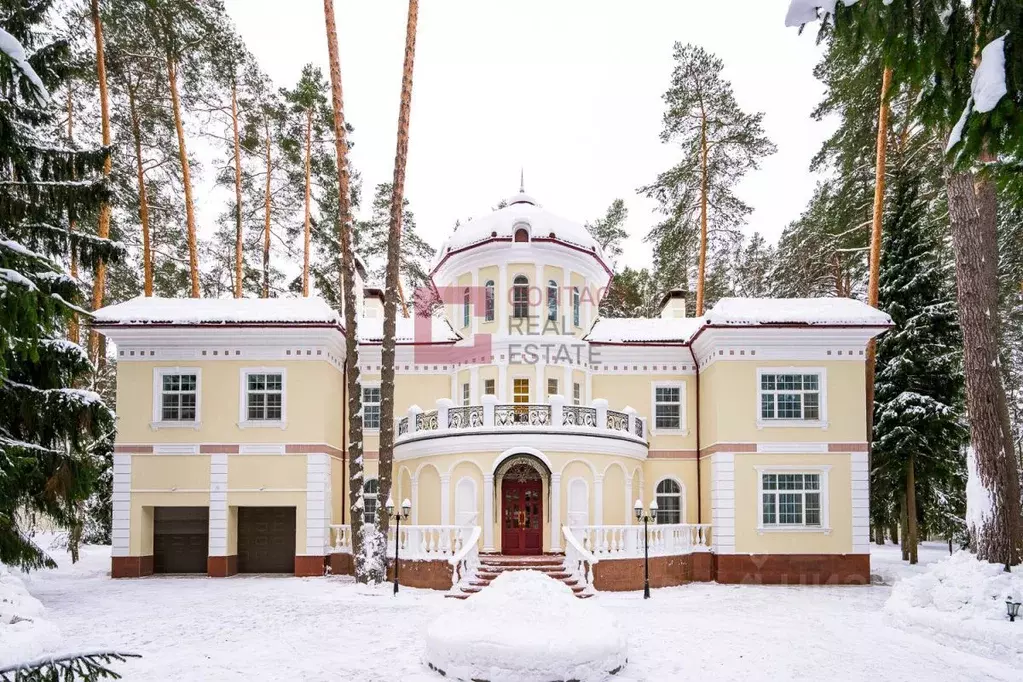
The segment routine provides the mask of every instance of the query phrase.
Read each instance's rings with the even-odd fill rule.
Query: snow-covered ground
[[[436,592],[403,588],[395,599],[389,589],[369,590],[341,577],[305,579],[278,577],[108,579],[108,548],[87,548],[83,561],[73,567],[59,553],[60,569],[36,573],[24,580],[28,590],[46,606],[46,617],[59,626],[64,639],[58,651],[110,648],[142,654],[143,658],[117,666],[128,680],[327,680],[439,682],[443,679],[423,666],[425,629],[437,616],[459,605]],[[591,600],[612,612],[628,635],[629,664],[614,680],[629,682],[688,679],[763,680],[1017,680],[1023,678],[1019,660],[992,652],[976,655],[967,640],[960,645],[896,627],[883,609],[892,587],[766,587],[697,584],[656,590],[648,602],[638,593],[603,593]],[[873,564],[892,580],[924,571],[924,567],[898,566],[898,547],[878,548]],[[948,548],[929,544],[920,550],[922,563],[944,559]]]

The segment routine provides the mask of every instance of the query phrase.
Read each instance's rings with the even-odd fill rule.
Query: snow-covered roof
[[[673,319],[651,318],[601,318],[596,321],[584,339],[599,343],[670,343],[687,342],[704,323],[703,318],[679,318]]]
[[[857,300],[845,298],[726,298],[721,300],[701,318],[598,318],[584,339],[597,343],[689,343],[702,328],[714,326],[749,326],[789,324],[793,325],[885,327],[893,324],[887,314]]]
[[[446,343],[458,341],[463,337],[456,333],[445,319],[433,317],[429,319],[429,327],[425,326],[426,320],[421,319],[397,317],[396,322],[396,330],[395,337],[397,343]],[[360,318],[358,322],[358,334],[360,343],[374,343],[381,342],[383,337],[383,318]],[[428,329],[430,333],[430,339],[422,338],[427,335],[421,331],[417,337],[416,330],[417,321],[423,330]]]
[[[323,299],[315,297],[301,298],[281,298],[201,299],[183,298],[137,297],[128,301],[100,309],[94,313],[95,323],[100,326],[157,324],[188,325],[291,323],[341,325],[342,321],[338,315]]]
[[[515,230],[523,223],[527,224],[532,238],[552,238],[592,251],[603,261],[604,255],[601,248],[583,225],[556,215],[542,208],[531,196],[521,192],[507,200],[507,205],[487,215],[471,220],[457,228],[440,249],[434,267],[440,262],[449,251],[455,251],[494,238],[513,239]]]
[[[842,325],[855,326],[890,326],[892,322],[889,315],[858,300],[847,298],[724,298],[717,302],[705,316],[708,325],[798,324],[832,326]]]

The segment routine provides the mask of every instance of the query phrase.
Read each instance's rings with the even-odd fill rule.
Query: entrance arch
[[[500,483],[498,498],[500,504],[498,520],[501,553],[513,555],[540,555],[543,551],[545,511],[544,502],[550,483],[550,472],[546,464],[532,454],[519,454],[506,459],[497,469],[497,477]]]

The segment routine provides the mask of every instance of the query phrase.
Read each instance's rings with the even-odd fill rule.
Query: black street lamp
[[[649,538],[648,525],[651,522],[656,522],[656,514],[658,506],[655,500],[651,502],[649,508],[649,514],[644,515],[642,501],[637,499],[634,506],[635,516],[637,521],[642,521],[644,525],[644,599],[650,599],[649,571],[648,538]]]
[[[1021,605],[1021,601],[1013,601],[1010,595],[1006,600],[1007,613],[1010,619],[1010,622],[1014,622],[1015,618],[1019,615]]]
[[[394,519],[396,524],[395,539],[395,557],[393,577],[393,594],[397,594],[399,590],[399,556],[400,534],[400,521],[403,519],[407,520],[409,516],[411,506],[411,502],[407,499],[403,500],[401,507],[400,513],[396,514],[393,499],[388,498],[385,505],[388,516]]]

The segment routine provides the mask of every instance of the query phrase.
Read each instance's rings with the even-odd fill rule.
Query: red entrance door
[[[503,501],[502,516],[502,550],[503,554],[522,555],[537,555],[542,553],[542,507],[541,484],[539,477],[532,480],[518,480],[505,477],[502,486]]]

